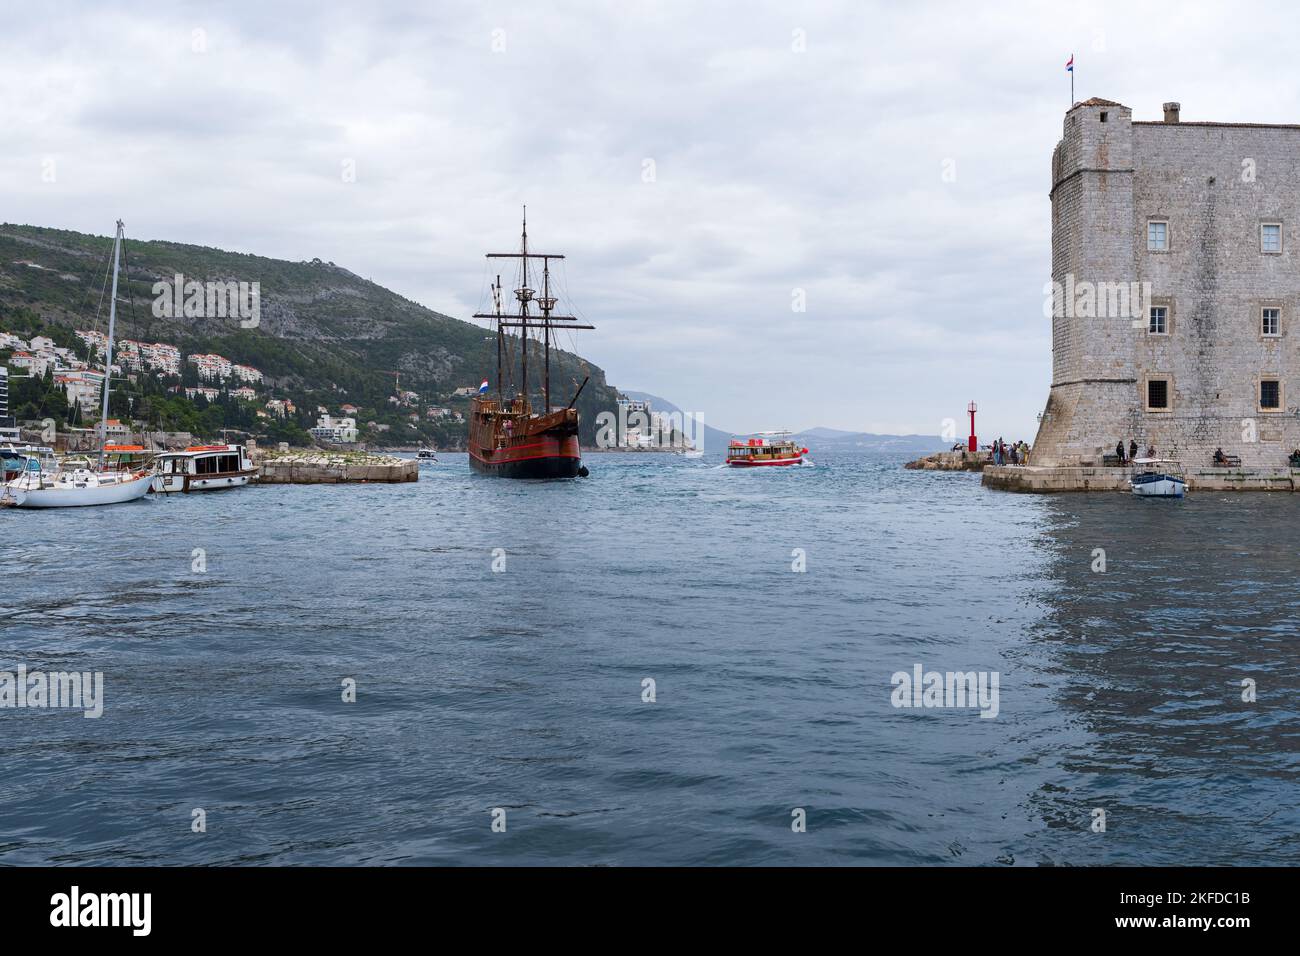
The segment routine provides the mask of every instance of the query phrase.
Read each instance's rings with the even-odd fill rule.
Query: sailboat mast
[[[544,395],[545,405],[543,414],[550,414],[551,407],[549,356],[549,345],[550,311],[553,304],[549,294],[549,258],[544,258],[543,294],[541,302],[544,319]]]
[[[528,303],[527,299],[528,281],[528,256],[526,222],[526,205],[523,212],[522,249],[522,282],[519,294],[522,347],[522,393],[525,403],[528,399],[527,355],[528,343]]]
[[[106,348],[100,427],[101,431],[101,444],[99,458],[99,468],[102,472],[105,463],[112,360],[115,329],[115,320],[120,258],[120,246],[123,234],[123,222],[119,219],[116,224],[116,231],[113,249],[113,274]]]
[[[496,375],[499,407],[503,407],[504,398],[502,366],[503,352],[503,327],[501,323],[501,278],[499,273],[496,280],[496,287],[494,291],[494,302],[497,319],[497,356]]]

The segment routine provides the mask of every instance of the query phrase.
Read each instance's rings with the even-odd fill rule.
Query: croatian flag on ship
[[[489,389],[489,383],[487,379],[484,379],[481,384],[479,388],[479,394],[486,394]]]

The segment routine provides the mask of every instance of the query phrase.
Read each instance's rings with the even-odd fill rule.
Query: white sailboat
[[[50,472],[35,458],[28,460],[37,462],[37,468],[25,467],[20,475],[4,485],[4,493],[17,507],[32,508],[79,507],[120,503],[139,499],[151,489],[151,471],[111,471],[104,468],[111,375],[121,243],[123,236],[123,222],[118,220],[113,248],[112,290],[106,348],[101,420],[101,442],[98,471],[83,467],[63,468]]]

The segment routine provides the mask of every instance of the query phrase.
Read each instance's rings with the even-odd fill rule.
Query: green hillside
[[[466,412],[468,400],[450,398],[456,388],[475,385],[495,369],[495,344],[484,327],[439,314],[332,263],[317,260],[293,262],[164,241],[135,241],[126,237],[127,268],[119,282],[118,337],[175,344],[186,354],[215,352],[262,371],[267,378],[256,402],[185,400],[165,391],[167,386],[198,384],[195,369],[187,367],[181,380],[124,385],[115,409],[165,428],[189,428],[212,438],[213,426],[243,428],[270,438],[291,439],[314,421],[318,404],[336,413],[343,402],[359,406],[358,425],[374,420],[389,425],[388,431],[363,431],[362,438],[381,445],[437,441],[441,447],[459,447],[466,431],[463,423],[426,421],[422,409],[431,404]],[[39,332],[85,351],[70,333],[73,328],[106,328],[107,302],[101,303],[112,238],[23,225],[0,226],[0,329],[26,337]],[[260,283],[260,327],[242,329],[237,318],[155,318],[153,284],[171,280],[178,272],[187,280]],[[579,400],[584,444],[594,442],[596,413],[614,407],[617,392],[606,383],[603,371],[571,353],[552,350],[553,401],[565,402],[586,375],[591,379]],[[255,416],[254,407],[268,397],[291,398],[298,407],[297,421],[269,425]],[[46,404],[41,413],[57,416],[57,399],[40,392],[40,381],[34,379],[15,389],[10,403],[21,418],[21,404]],[[387,400],[395,391],[396,371],[403,389],[419,393],[418,407],[398,408]],[[529,375],[535,406],[540,407],[540,375]],[[413,428],[407,416],[418,411],[421,421]]]

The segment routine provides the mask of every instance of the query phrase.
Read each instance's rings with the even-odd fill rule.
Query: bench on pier
[[[1241,457],[1234,455],[1225,455],[1220,459],[1212,457],[1212,463],[1214,467],[1228,467],[1241,468]]]

